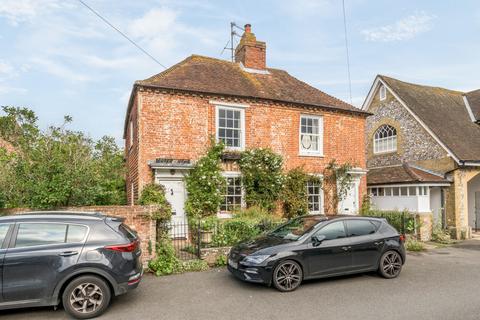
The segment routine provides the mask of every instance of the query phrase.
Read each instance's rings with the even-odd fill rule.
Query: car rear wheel
[[[64,309],[72,316],[78,319],[88,319],[96,317],[104,313],[110,303],[111,295],[110,288],[104,280],[95,276],[83,276],[73,280],[70,284],[68,284],[63,293],[62,298]]]
[[[276,289],[283,292],[289,292],[294,290],[298,288],[302,282],[303,276],[303,272],[299,264],[294,261],[290,260],[286,260],[277,265],[273,273],[273,283]]]
[[[398,252],[391,250],[393,251],[388,251],[383,254],[380,260],[379,269],[379,273],[385,278],[391,279],[396,277],[400,274],[402,267],[402,258]]]

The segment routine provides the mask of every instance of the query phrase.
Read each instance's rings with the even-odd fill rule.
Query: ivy
[[[226,181],[222,174],[221,163],[221,158],[225,145],[216,143],[212,138],[211,146],[206,155],[199,159],[186,177],[186,187],[188,194],[185,204],[185,208],[187,215],[190,219],[195,219],[216,214],[219,207],[224,198],[223,197],[226,184]]]
[[[259,148],[261,149],[254,149],[243,152],[239,162],[239,166],[242,173],[243,183],[245,191],[245,198],[247,206],[257,206],[272,212],[275,207],[275,202],[279,199],[283,186],[284,177],[282,171],[283,160],[281,156],[268,149]]]
[[[284,212],[285,217],[290,219],[294,217],[304,215],[308,213],[308,198],[306,186],[307,183],[311,177],[303,170],[303,168],[299,167],[291,170],[286,174],[285,178],[284,187],[282,191],[282,196]]]
[[[141,195],[138,201],[139,205],[155,205],[159,207],[159,209],[151,218],[161,223],[169,221],[171,217],[171,206],[167,200],[165,194],[165,189],[161,184],[150,183],[143,188]]]

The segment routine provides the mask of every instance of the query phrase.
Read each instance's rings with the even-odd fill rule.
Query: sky
[[[242,26],[249,22],[258,40],[267,42],[267,66],[286,70],[293,76],[345,101],[361,106],[376,75],[384,74],[406,81],[466,91],[480,88],[480,2],[476,0],[422,0],[384,1],[368,0],[345,0],[349,49],[352,96],[350,100],[347,70],[342,0],[256,0],[230,1],[180,0],[83,0],[168,68],[194,53],[229,60],[229,51],[221,51],[229,39],[231,20]],[[84,131],[96,139],[106,135],[114,136],[119,144],[123,144],[123,124],[128,100],[134,81],[144,79],[164,70],[161,66],[145,55],[76,0],[0,0],[0,105],[23,106],[35,111],[42,127],[61,124],[65,114],[73,117],[72,129]]]

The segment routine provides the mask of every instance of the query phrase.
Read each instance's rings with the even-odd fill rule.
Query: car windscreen
[[[324,219],[318,216],[307,216],[303,217],[300,217],[292,220],[272,231],[267,235],[281,238],[285,240],[289,240],[296,241],[305,234],[309,232],[313,227]]]

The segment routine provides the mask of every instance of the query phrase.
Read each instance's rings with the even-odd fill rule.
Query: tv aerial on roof
[[[230,50],[231,52],[231,61],[234,62],[234,56],[235,58],[234,52],[235,48],[234,43],[234,38],[237,37],[241,37],[241,35],[236,32],[236,30],[240,30],[244,31],[244,28],[243,28],[239,26],[234,22],[230,22],[230,39],[226,44],[222,50],[221,54],[222,56],[225,50]]]

